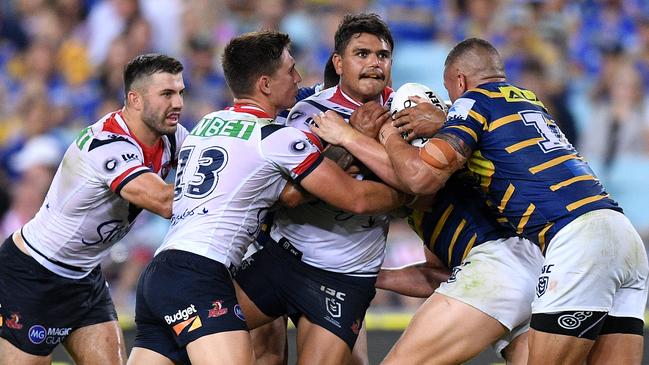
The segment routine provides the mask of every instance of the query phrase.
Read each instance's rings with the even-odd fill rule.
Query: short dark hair
[[[329,88],[334,86],[339,83],[340,77],[337,73],[335,69],[333,62],[333,52],[329,57],[324,69],[323,74],[324,88]]]
[[[345,49],[354,35],[361,33],[366,33],[371,34],[389,43],[391,52],[394,47],[394,43],[392,35],[387,25],[377,14],[371,13],[363,13],[354,15],[349,14],[345,15],[338,27],[334,37],[335,43],[335,52],[340,55],[344,54]]]
[[[454,63],[459,59],[465,54],[473,50],[484,52],[493,57],[494,56],[498,59],[500,59],[500,55],[496,49],[492,44],[485,40],[480,38],[469,38],[464,40],[459,43],[451,50],[446,58],[444,66],[448,66]]]
[[[125,66],[123,74],[125,95],[130,91],[134,82],[144,77],[148,77],[156,73],[161,72],[173,74],[177,74],[183,71],[184,68],[181,62],[171,57],[160,54],[153,53],[136,56]]]
[[[284,50],[290,47],[290,37],[284,33],[274,31],[248,32],[247,33],[234,38],[226,45],[222,58],[222,65],[225,78],[228,85],[235,97],[250,96],[254,85],[257,79],[263,75],[273,75],[281,65],[281,57]]]

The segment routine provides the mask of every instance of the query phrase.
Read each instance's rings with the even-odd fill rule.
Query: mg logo
[[[39,325],[34,325],[29,329],[28,333],[28,337],[31,342],[35,344],[40,344],[44,342],[46,338],[46,330],[43,326]]]

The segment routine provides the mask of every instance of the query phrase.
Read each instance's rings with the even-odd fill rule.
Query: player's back
[[[284,237],[302,253],[301,259],[310,265],[327,270],[361,276],[367,275],[375,276],[384,260],[386,238],[390,219],[385,214],[373,215],[354,215],[320,201],[300,205],[293,209],[282,209],[276,214],[271,236],[276,241]],[[347,120],[360,105],[346,96],[337,86],[325,90],[297,103],[288,116],[287,124],[308,132],[314,114],[327,110],[334,110]],[[386,89],[380,100],[385,103],[392,89]]]
[[[208,257],[227,265],[238,265],[247,247],[258,234],[269,207],[277,200],[289,177],[297,180],[320,160],[319,152],[303,131],[273,124],[273,119],[260,109],[252,106],[236,106],[225,110],[211,113],[202,118],[186,139],[180,150],[178,168],[175,181],[173,210],[171,225],[163,244],[158,251],[169,249],[180,249]]]
[[[560,228],[587,211],[607,208],[621,210],[608,195],[588,165],[563,135],[541,102],[532,91],[519,88],[505,82],[483,84],[470,90],[455,102],[449,112],[443,132],[455,134],[475,150],[466,165],[473,172],[486,195],[488,203],[500,212],[517,232],[543,247]]]

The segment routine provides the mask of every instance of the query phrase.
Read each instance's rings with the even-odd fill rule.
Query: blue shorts
[[[240,307],[237,300],[235,291],[229,271],[223,264],[193,253],[177,250],[166,250],[157,255],[141,274],[137,289],[135,322],[137,326],[137,331],[134,346],[149,349],[163,355],[176,362],[189,363],[185,348],[187,344],[201,337],[216,333],[238,330],[248,330]]]
[[[328,271],[313,267],[303,262],[296,256],[272,240],[259,251],[246,260],[234,278],[242,289],[262,312],[271,317],[278,317],[288,313],[294,323],[303,315],[311,322],[330,331],[347,343],[351,351],[354,345],[362,325],[365,313],[375,294],[375,277],[357,277]]]
[[[0,247],[0,336],[21,350],[32,355],[47,356],[76,329],[95,324],[116,320],[117,316],[105,278],[98,266],[82,279],[73,279],[62,277],[46,269],[30,256],[20,251],[10,236]]]

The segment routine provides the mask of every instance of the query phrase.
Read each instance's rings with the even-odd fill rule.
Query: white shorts
[[[534,298],[535,287],[543,262],[543,257],[538,247],[528,240],[517,237],[505,238],[486,242],[472,249],[462,263],[454,268],[451,278],[446,282],[442,283],[436,292],[455,299],[472,306],[497,320],[511,332],[492,345],[498,353],[511,342],[513,338],[528,330],[531,313],[531,304]]]
[[[649,267],[645,248],[640,237],[626,216],[619,212],[607,208],[586,213],[577,218],[560,230],[550,242],[546,254],[543,270],[538,279],[537,292],[532,307],[532,313],[553,313],[565,311],[595,311],[606,312],[610,315],[620,317],[633,317],[643,320],[648,291],[647,286]]]

